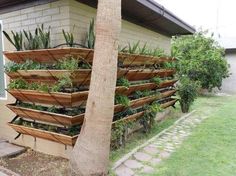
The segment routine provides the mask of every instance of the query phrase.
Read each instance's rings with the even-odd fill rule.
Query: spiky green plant
[[[161,78],[156,76],[157,77],[154,77],[149,81],[155,83],[157,85],[161,85],[159,84],[163,81],[162,80]]]
[[[128,43],[128,53],[131,54],[137,54],[140,52],[138,51],[139,47],[140,41],[137,42],[131,45],[132,44]]]
[[[120,104],[126,107],[128,107],[130,105],[130,101],[128,97],[124,95],[122,95],[116,94],[115,97],[115,104]]]
[[[93,49],[95,44],[95,39],[94,24],[94,20],[93,18],[90,22],[89,29],[87,33],[85,46],[88,48],[89,48]]]
[[[24,42],[24,46],[26,50],[30,50],[39,49],[40,47],[40,39],[38,33],[38,28],[35,29],[35,34],[33,35],[30,31],[26,32],[27,31],[23,30],[24,35],[27,41],[28,42]]]
[[[44,31],[44,26],[43,24],[39,27],[38,28],[39,40],[40,40],[42,48],[46,49],[49,48],[50,48],[50,39],[51,41],[50,36],[50,31],[51,27],[49,26],[47,31]]]
[[[69,47],[73,47],[74,45],[74,38],[73,33],[67,32],[66,33],[64,29],[62,30],[64,38],[66,43]]]
[[[11,39],[11,38],[6,31],[3,31],[3,33],[10,43],[15,47],[17,51],[19,51],[23,50],[23,35],[21,31],[19,32],[15,32],[11,31],[12,35],[13,35],[13,39]]]

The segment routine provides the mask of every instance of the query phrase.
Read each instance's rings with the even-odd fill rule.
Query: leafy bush
[[[178,93],[180,97],[180,103],[183,114],[184,113],[188,112],[191,105],[197,97],[197,92],[200,86],[199,82],[193,81],[188,78],[189,77],[183,76],[180,80],[180,81],[177,86]]]
[[[9,84],[8,85],[8,89],[27,89],[28,87],[28,83],[22,79],[14,79],[16,80],[11,80]]]
[[[130,101],[128,97],[123,95],[116,94],[115,97],[115,104],[120,104],[126,107],[128,107],[130,105]]]
[[[181,78],[181,75],[186,75],[192,80],[200,82],[202,88],[207,89],[210,91],[215,87],[220,89],[223,79],[229,76],[228,65],[225,59],[223,58],[224,52],[223,48],[219,46],[219,45],[213,38],[213,36],[206,38],[207,32],[198,32],[193,35],[179,36],[181,37],[174,37],[172,41],[172,55],[178,59],[177,73]]]
[[[157,85],[161,85],[159,84],[163,81],[162,80],[161,78],[156,76],[157,77],[154,77],[149,81],[155,83]]]
[[[117,79],[117,84],[116,82],[117,86],[123,86],[128,88],[130,85],[130,84],[129,80],[124,77],[120,77],[122,78]]]

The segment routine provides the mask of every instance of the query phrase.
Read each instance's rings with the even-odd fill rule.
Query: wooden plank
[[[21,126],[23,125],[18,125],[10,123],[7,124],[19,133],[32,136],[35,137],[37,137],[52,141],[64,144],[65,145],[74,145],[78,136],[78,135],[73,136],[69,136],[52,132],[38,129],[33,128],[29,127]]]
[[[7,107],[13,111],[16,115],[29,119],[42,121],[51,123],[58,124],[64,126],[69,126],[83,123],[84,114],[74,116],[70,116],[61,114],[54,113],[32,109],[21,107],[17,106],[13,104],[8,104]]]

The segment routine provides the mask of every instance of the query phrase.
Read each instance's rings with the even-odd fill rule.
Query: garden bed
[[[16,106],[16,104],[8,104],[7,107],[12,110],[15,114],[21,117],[26,118],[33,120],[35,120],[47,122],[57,124],[64,126],[69,126],[73,125],[82,124],[83,123],[84,115],[85,114],[81,114],[72,116],[61,114],[44,111],[22,107]]]
[[[48,131],[34,128],[32,127],[28,127],[21,125],[14,124],[12,123],[8,123],[8,125],[14,129],[17,132],[21,134],[29,135],[35,137],[37,137],[52,141],[64,144],[65,145],[69,145],[73,146],[75,143],[77,139],[78,135],[71,136],[62,134],[60,134]]]
[[[90,83],[91,71],[91,69],[81,69],[79,70],[74,71],[68,70],[19,70],[16,72],[7,72],[6,74],[12,79],[22,78],[23,79],[29,82],[42,82],[52,84],[58,81],[60,77],[67,75],[71,78],[72,83],[76,86],[87,85]],[[133,81],[144,80],[150,79],[156,76],[161,77],[167,77],[173,75],[176,71],[172,69],[163,69],[159,70],[143,69],[132,70],[126,69],[118,69],[117,78],[123,77],[125,76],[129,81]]]
[[[41,49],[37,50],[17,51],[5,51],[3,52],[6,57],[10,60],[19,63],[24,62],[28,59],[41,63],[49,63],[49,64],[57,62],[62,58],[68,55],[78,58],[82,58],[86,60],[87,62],[92,63],[94,51],[93,49],[79,48],[55,48],[53,49]],[[124,53],[120,53],[119,52],[118,57],[119,62],[121,62],[123,66],[132,66],[137,65],[135,66],[144,65],[151,65],[158,64],[166,62],[170,62],[175,61],[175,58],[167,57],[156,57],[144,55],[132,54]]]

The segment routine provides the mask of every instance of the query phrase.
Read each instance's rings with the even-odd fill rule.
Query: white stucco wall
[[[233,54],[227,54],[226,57],[227,62],[230,64],[230,72],[231,74],[229,78],[227,78],[223,81],[222,88],[221,92],[232,94],[236,94],[236,53],[231,53]]]

